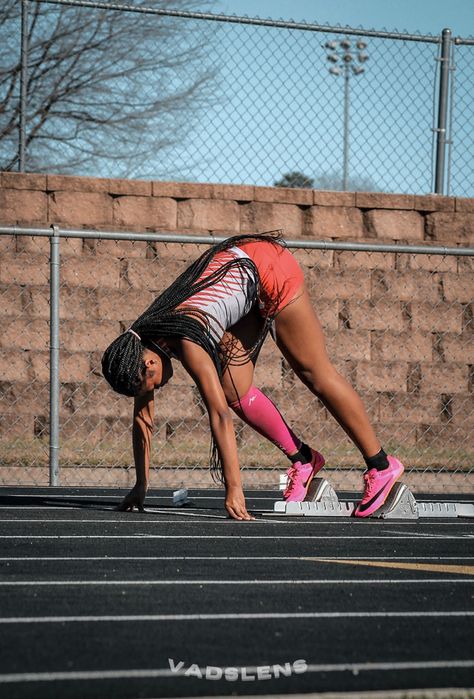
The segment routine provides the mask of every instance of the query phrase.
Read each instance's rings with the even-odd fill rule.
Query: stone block
[[[396,257],[394,253],[371,252],[359,251],[336,251],[334,257],[334,265],[337,270],[349,269],[353,270],[356,269],[372,269],[391,270],[395,269],[395,261]]]
[[[152,185],[153,196],[158,197],[172,197],[176,199],[216,199],[240,201],[241,202],[252,201],[254,197],[254,186],[250,185],[238,185],[208,184],[185,182],[162,182],[154,181]]]
[[[408,332],[393,332],[392,328],[389,322],[386,330],[371,332],[371,352],[370,356],[372,360],[377,362],[384,361],[431,361],[433,353],[431,333],[423,333],[418,331]]]
[[[36,224],[46,228],[47,220],[47,196],[43,191],[19,189],[0,189],[0,223],[7,225],[17,225]]]
[[[363,219],[362,214],[357,208],[343,207],[332,207],[328,206],[320,207],[313,206],[306,214],[305,234],[315,238],[359,238],[363,236]]]
[[[314,272],[313,277],[319,271],[333,268],[334,264],[334,250],[320,250],[296,248],[289,248],[292,254],[298,262],[304,274]]]
[[[178,202],[177,229],[187,231],[190,229],[196,233],[209,232],[226,232],[238,234],[240,226],[240,218],[239,205],[234,201],[217,200],[195,199],[191,199]]]
[[[338,331],[330,330],[325,333],[326,346],[328,354],[331,359],[337,358],[341,359],[358,360],[370,360],[370,333],[366,331],[356,330],[339,329]]]
[[[165,266],[154,260],[140,260],[130,259],[127,264],[126,270],[123,277],[122,288],[142,289],[156,294],[162,291],[169,286],[186,267],[183,263],[170,260]]]
[[[254,187],[254,201],[258,202],[262,202],[303,205],[310,206],[313,204],[313,193],[312,189],[300,188],[270,187]]]
[[[28,301],[28,291],[25,287],[18,284],[2,284],[0,287],[0,317],[3,318],[7,317],[14,318],[20,317],[23,313]]]
[[[359,361],[357,364],[357,387],[362,390],[385,392],[393,391],[402,393],[407,391],[407,362],[377,362]]]
[[[113,220],[115,224],[135,230],[151,230],[156,231],[160,229],[171,230],[175,230],[177,222],[177,204],[175,200],[171,198],[164,198],[132,196],[121,196],[113,198]]]
[[[414,206],[415,210],[424,212],[445,211],[454,211],[456,200],[454,197],[442,196],[444,195],[429,194],[431,195],[415,195],[415,202]]]
[[[141,258],[146,259],[149,255],[149,249],[153,249],[152,244],[143,241],[123,240],[98,240],[88,239],[84,241],[84,247],[83,251],[85,255],[92,255],[109,257],[120,259]]]
[[[445,272],[457,272],[458,265],[456,256],[447,256],[432,254],[411,254],[399,253],[397,256],[396,268],[401,271],[404,270],[422,270],[442,273]]]
[[[372,193],[360,192],[356,192],[356,207],[363,209],[393,209],[410,210],[414,208],[415,200],[414,195],[400,194]]]
[[[397,272],[390,270],[374,270],[371,276],[371,291],[370,295],[373,300],[383,298],[409,302],[415,300],[437,303],[441,300],[440,277],[427,271],[419,270],[415,270],[410,272],[404,271]]]
[[[35,257],[15,254],[5,254],[0,259],[0,283],[5,284],[22,284],[26,285],[33,284],[43,285],[49,283],[49,263],[47,258],[40,256]]]
[[[453,213],[436,212],[426,215],[425,232],[426,239],[434,241],[443,241],[451,245],[459,243],[463,245],[471,245],[474,241],[474,212],[470,213],[459,212]]]
[[[69,257],[63,260],[61,267],[61,282],[71,286],[80,286],[94,289],[99,287],[112,288],[120,288],[121,272],[120,261],[115,259],[80,257]]]
[[[90,374],[90,368],[88,354],[77,352],[69,352],[61,351],[60,362],[59,366],[61,382],[85,382]],[[49,353],[43,352],[30,353],[31,357],[31,370],[36,381],[45,382],[49,381],[50,358]]]
[[[351,208],[356,206],[356,196],[354,192],[327,191],[319,190],[313,190],[313,204],[316,206],[321,206],[340,207]]]
[[[54,191],[64,191],[106,193],[117,195],[152,196],[152,182],[143,180],[117,179],[98,178],[49,174],[47,177],[47,190],[51,192]]]
[[[423,240],[424,236],[424,219],[418,212],[399,210],[395,211],[383,210],[371,210],[365,213],[365,222],[369,236],[382,239],[403,240]]]
[[[457,301],[463,303],[470,303],[474,301],[474,275],[470,274],[454,275],[445,274],[442,281],[443,287],[444,297],[446,301]]]
[[[50,335],[49,330],[49,322],[45,320],[19,318],[8,322],[4,326],[0,335],[0,347],[21,350],[37,350],[44,351],[49,348]]]
[[[375,302],[371,300],[363,301],[350,301],[346,303],[343,312],[346,317],[345,324],[352,329],[361,330],[380,330],[385,331],[389,329],[393,332],[401,332],[406,329],[406,320],[401,302],[382,299]]]
[[[472,335],[463,334],[445,333],[442,337],[442,346],[443,356],[446,362],[454,362],[474,365],[474,343],[472,340]]]
[[[474,213],[474,198],[464,198],[456,197],[455,202],[455,209],[457,212],[470,213]]]
[[[462,330],[462,317],[463,309],[460,303],[445,303],[441,302],[434,306],[428,303],[414,302],[411,305],[412,324],[412,328],[420,331],[439,332],[449,332],[460,333]]]
[[[440,394],[447,393],[468,393],[468,367],[466,364],[452,363],[436,363],[434,364],[422,364],[422,374],[421,391],[425,393],[430,392],[435,392]]]
[[[401,392],[384,392],[380,394],[380,418],[381,422],[386,424],[399,423],[419,424],[428,422],[433,423],[439,423],[441,418],[440,395],[434,392],[419,394],[415,395],[411,393]]]
[[[0,189],[38,190],[42,191],[46,191],[46,175],[42,174],[28,173],[10,172],[4,171],[6,172],[0,172]]]
[[[16,247],[15,252],[19,255],[23,255],[23,260],[27,261],[30,256],[39,259],[43,257],[46,262],[48,262],[50,254],[51,245],[48,237],[39,236],[19,235],[16,239]]]
[[[284,237],[288,239],[301,237],[303,229],[303,211],[299,206],[288,204],[275,204],[264,202],[254,202],[240,206],[240,227],[242,233],[259,233],[276,230],[281,230]]]
[[[61,330],[61,345],[63,349],[72,352],[93,352],[97,350],[104,351],[109,344],[122,332],[122,328],[118,322],[110,321],[92,322],[67,320],[62,323]]]
[[[307,285],[312,296],[316,299],[322,298],[327,299],[366,299],[370,298],[371,281],[370,276],[370,272],[356,270],[339,270],[314,268],[309,270],[306,275]]]
[[[152,302],[156,298],[156,294],[146,289],[108,290],[99,289],[97,292],[97,311],[99,319],[120,321],[128,327]]]
[[[27,351],[23,351],[15,349],[0,349],[0,370],[1,382],[15,382],[32,380],[33,376],[30,359],[31,353]]]
[[[452,396],[451,411],[452,409],[452,416],[450,422],[461,427],[464,431],[466,427],[471,427],[468,434],[466,430],[466,448],[473,450],[474,448],[474,396],[471,392],[470,394],[456,394]]]
[[[95,228],[96,226],[111,225],[113,221],[112,208],[112,198],[106,192],[86,192],[64,191],[53,191],[49,196],[49,203],[48,218],[49,222],[56,224],[62,224],[69,228],[75,226]]]

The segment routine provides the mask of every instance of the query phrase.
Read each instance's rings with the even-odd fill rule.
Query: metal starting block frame
[[[433,518],[474,517],[474,504],[470,503],[448,502],[418,502],[407,486],[402,483],[396,483],[384,504],[370,516],[371,518],[392,519],[406,519]],[[352,517],[356,506],[356,501],[340,501],[337,494],[328,481],[323,478],[315,478],[309,488],[305,501],[299,502],[275,501],[273,512],[290,516],[333,517]]]

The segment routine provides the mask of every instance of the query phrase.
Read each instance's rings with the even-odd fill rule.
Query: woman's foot
[[[287,502],[298,502],[303,501],[306,496],[309,487],[313,478],[323,467],[325,463],[324,457],[317,451],[311,449],[311,461],[307,463],[296,462],[287,470],[288,478],[287,486],[283,494],[284,498]]]
[[[357,517],[368,517],[383,505],[396,481],[404,473],[404,466],[399,460],[392,456],[388,456],[389,466],[383,470],[379,470],[372,468],[364,473],[365,489],[362,499],[356,508],[354,514]]]

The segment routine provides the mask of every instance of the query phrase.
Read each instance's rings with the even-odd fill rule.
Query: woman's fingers
[[[249,514],[245,508],[238,508],[228,505],[226,508],[231,518],[241,521],[248,521],[255,520],[255,517]]]

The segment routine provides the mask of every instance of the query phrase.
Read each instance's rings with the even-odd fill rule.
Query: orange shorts
[[[303,273],[297,261],[287,248],[271,242],[262,241],[257,242],[249,241],[250,242],[239,243],[238,247],[246,253],[255,264],[260,278],[260,284],[259,297],[261,308],[266,315],[274,316],[293,300],[302,287],[304,282]]]

